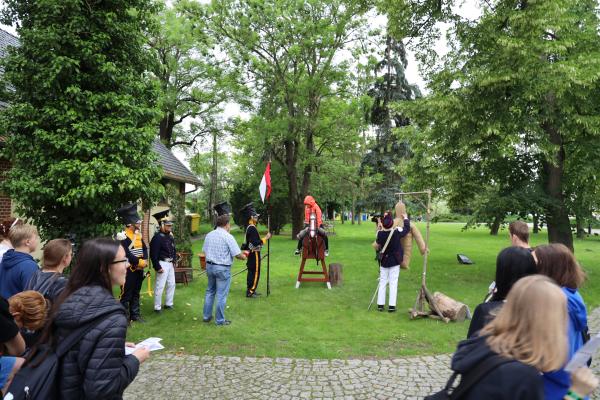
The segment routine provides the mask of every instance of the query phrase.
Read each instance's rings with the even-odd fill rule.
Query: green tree
[[[68,233],[77,234],[78,240],[112,233],[118,225],[114,210],[125,203],[140,200],[150,204],[161,194],[160,175],[152,148],[156,125],[155,90],[146,78],[145,69],[149,59],[144,47],[152,6],[150,0],[130,0],[118,2],[84,2],[73,0],[45,0],[27,1],[7,0],[3,12],[3,22],[16,24],[22,46],[12,50],[3,63],[5,81],[14,88],[9,107],[2,112],[1,134],[7,138],[4,155],[14,163],[2,188],[17,201],[18,212],[31,219],[39,227],[44,238],[62,237]]]
[[[518,154],[524,152],[538,163],[529,172],[532,181],[541,181],[544,192],[545,213],[550,241],[563,243],[572,249],[573,242],[569,219],[568,184],[572,180],[568,166],[575,153],[596,170],[599,162],[600,104],[597,100],[600,77],[600,42],[598,32],[597,2],[584,0],[539,1],[502,1],[482,2],[482,15],[476,22],[455,17],[450,29],[450,49],[442,66],[431,70],[428,79],[432,94],[416,104],[404,103],[400,108],[419,124],[422,132],[413,142],[427,143],[421,147],[441,167],[446,178],[445,187],[450,192],[456,192],[481,181],[467,182],[473,171],[480,171],[493,178],[495,163],[504,160],[519,161]],[[501,175],[496,182],[507,182]]]
[[[162,115],[159,126],[159,135],[161,140],[167,147],[180,146],[194,146],[200,138],[209,136],[218,123],[218,116],[222,111],[225,103],[235,98],[235,94],[244,91],[238,84],[237,71],[218,49],[215,39],[210,33],[207,26],[209,21],[205,15],[207,6],[189,0],[178,0],[171,6],[165,6],[156,17],[160,28],[151,32],[149,42],[154,58],[151,69],[154,77],[158,80],[161,89],[160,104]],[[184,130],[181,124],[187,119],[196,121]],[[192,19],[188,17],[192,11],[197,18]]]
[[[174,223],[173,232],[178,252],[184,252],[191,253],[191,244],[190,221],[186,216],[185,203],[185,196],[180,191],[178,185],[174,184],[167,184],[165,190],[168,201],[170,205],[170,213],[172,214]]]
[[[373,65],[375,80],[367,92],[373,101],[367,117],[369,121],[375,128],[375,136],[369,150],[363,158],[361,173],[377,177],[378,183],[367,199],[368,204],[382,212],[386,208],[391,207],[397,199],[395,193],[400,191],[404,179],[401,175],[399,165],[411,155],[408,143],[394,134],[393,128],[410,125],[409,119],[392,109],[392,104],[399,101],[409,101],[421,97],[420,91],[416,85],[410,85],[406,78],[405,71],[407,64],[406,51],[403,42],[387,35],[385,41],[384,57]]]
[[[205,214],[208,219],[212,219],[214,205],[227,199],[230,193],[232,184],[232,173],[233,163],[231,158],[223,151],[219,149],[219,143],[223,142],[224,131],[218,131],[214,128],[211,133],[211,151],[196,153],[190,160],[190,167],[193,173],[199,177],[203,191],[199,195],[205,208]]]
[[[324,99],[341,95],[348,92],[350,63],[344,53],[364,32],[363,6],[360,1],[343,0],[299,2],[292,0],[263,1],[213,0],[210,17],[211,26],[228,55],[236,64],[240,65],[251,78],[251,86],[260,102],[260,115],[264,117],[271,132],[269,143],[272,158],[283,166],[287,177],[288,191],[288,206],[292,211],[292,237],[303,227],[303,199],[310,189],[312,176],[319,159],[318,136],[324,138],[331,132],[317,130],[322,111],[321,107]]]

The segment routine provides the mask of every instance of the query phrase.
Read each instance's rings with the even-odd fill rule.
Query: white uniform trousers
[[[175,277],[173,263],[165,261],[159,261],[160,265],[163,270],[163,273],[157,273],[156,278],[154,294],[154,310],[161,310],[162,306],[162,295],[166,285],[166,293],[165,306],[173,306],[175,290]]]
[[[377,304],[380,305],[385,305],[386,287],[389,283],[389,301],[388,306],[396,306],[397,296],[397,291],[398,281],[400,269],[399,265],[388,268],[380,267],[380,277],[379,282]]]

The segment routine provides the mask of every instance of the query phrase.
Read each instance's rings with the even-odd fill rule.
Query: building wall
[[[12,214],[12,202],[10,198],[6,195],[0,191],[0,221],[3,221],[9,218]],[[10,161],[0,157],[0,182],[4,181],[4,175],[9,171],[11,166]]]

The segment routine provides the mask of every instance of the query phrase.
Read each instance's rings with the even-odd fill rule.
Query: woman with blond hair
[[[469,381],[474,375],[483,370],[488,370],[458,398],[465,400],[492,399],[529,400],[544,399],[544,387],[540,372],[553,371],[563,366],[568,356],[567,317],[566,299],[560,288],[547,277],[539,275],[532,275],[521,279],[513,286],[497,316],[473,338],[460,342],[451,362],[451,369],[462,376],[461,381]],[[569,399],[580,399],[582,395],[588,395],[599,383],[586,368],[577,371],[574,377]]]
[[[67,283],[67,278],[61,273],[70,265],[72,258],[72,245],[70,241],[66,239],[54,239],[45,244],[43,251],[42,269],[35,272],[28,283],[26,289],[38,291],[45,297],[51,301],[54,301],[62,291]]]
[[[534,252],[537,259],[537,266],[538,272],[551,278],[560,286],[567,300],[568,318],[568,361],[584,343],[584,337],[588,334],[586,306],[578,290],[585,279],[585,273],[577,262],[573,254],[565,245],[557,243],[542,245],[535,248]],[[562,399],[570,386],[570,378],[567,372],[561,368],[556,371],[544,374],[544,388],[547,400]]]

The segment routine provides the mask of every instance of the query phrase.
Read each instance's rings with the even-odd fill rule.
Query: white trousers
[[[386,287],[389,283],[389,301],[388,306],[396,306],[397,296],[397,290],[400,267],[399,265],[388,268],[380,267],[380,277],[379,282],[377,304],[380,305],[385,305]]]
[[[154,310],[161,310],[162,296],[166,283],[166,293],[165,306],[173,306],[173,302],[175,291],[175,277],[173,263],[165,261],[160,261],[160,265],[163,270],[163,273],[157,273],[156,278],[154,294]]]

